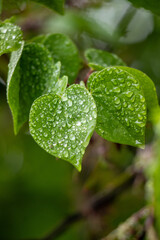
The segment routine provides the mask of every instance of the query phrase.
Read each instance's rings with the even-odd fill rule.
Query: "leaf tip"
[[[78,165],[74,164],[74,167],[79,171],[77,172],[81,172],[82,168],[82,166],[80,162]]]

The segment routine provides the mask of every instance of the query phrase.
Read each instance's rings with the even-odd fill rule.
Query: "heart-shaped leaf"
[[[13,24],[8,21],[4,21],[6,22],[0,22],[0,55],[4,54],[5,53],[9,53],[16,50],[21,47],[23,38],[22,32],[20,28],[20,27],[17,26]]]
[[[109,52],[96,49],[90,48],[92,49],[87,49],[85,52],[85,56],[88,62],[88,65],[93,69],[98,71],[109,66],[124,66],[126,65],[117,55],[110,53]]]
[[[68,76],[69,80],[69,84],[73,83],[75,80],[81,67],[81,63],[77,47],[75,45],[70,38],[63,34],[58,33],[58,34],[41,35],[33,39],[33,41],[38,42],[39,42],[45,46],[48,49],[52,56],[55,62],[60,61],[62,66],[61,67],[61,76],[65,75]]]
[[[58,63],[54,67],[53,60],[48,51],[44,46],[35,43],[31,43],[17,51],[12,53],[10,62],[9,67],[8,81],[7,88],[7,94],[8,102],[12,112],[14,124],[14,130],[15,134],[17,134],[21,126],[28,120],[30,108],[32,104],[35,99],[43,94],[48,92],[52,92],[58,80],[60,72],[60,64]]]
[[[143,147],[144,143],[144,129],[146,122],[146,104],[144,95],[138,80],[132,75],[126,71],[121,69],[117,67],[109,67],[96,73],[88,79],[88,87],[92,94],[96,103],[97,107],[97,121],[96,130],[98,134],[107,140],[123,144],[127,144],[129,145]]]
[[[29,124],[30,128],[30,132],[36,142],[45,150],[49,153],[57,157],[70,162],[72,164],[80,171],[82,158],[96,125],[96,119],[97,115],[95,103],[91,95],[87,90],[87,89],[79,85],[72,85],[66,90],[62,96],[59,96],[55,94],[47,94],[36,99],[31,107]]]
[[[154,109],[159,107],[157,95],[155,86],[153,82],[147,75],[140,71],[136,69],[127,67],[120,67],[120,69],[124,70],[133,75],[139,82],[143,90],[147,106],[148,112],[148,119],[151,120],[152,120],[152,116],[153,112]]]

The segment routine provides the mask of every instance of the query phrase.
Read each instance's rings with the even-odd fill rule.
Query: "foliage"
[[[85,53],[85,56],[88,62],[88,65],[93,69],[99,71],[97,70],[101,70],[106,67],[111,66],[116,66],[120,65],[121,66],[126,65],[121,59],[117,57],[117,55],[104,51],[96,49],[87,49]]]
[[[0,139],[0,174],[0,187],[8,180],[8,190],[2,189],[0,196],[0,203],[7,211],[0,211],[0,225],[4,226],[10,214],[8,206],[13,201],[16,210],[11,213],[12,218],[19,211],[12,228],[10,222],[6,225],[12,230],[8,233],[3,228],[0,237],[7,239],[14,235],[18,238],[40,238],[52,228],[52,223],[67,212],[74,211],[49,236],[43,238],[50,240],[57,237],[74,223],[83,219],[87,220],[88,225],[78,223],[79,234],[74,229],[63,235],[61,239],[136,239],[143,238],[157,240],[155,226],[159,235],[160,221],[160,212],[159,205],[160,197],[159,186],[160,158],[159,145],[159,106],[158,99],[160,95],[158,53],[156,55],[160,22],[159,18],[151,13],[159,14],[158,1],[149,2],[129,0],[136,6],[143,7],[151,11],[137,10],[129,3],[122,0],[118,1],[93,0],[89,1],[42,0],[24,1],[8,0],[1,9],[4,21],[0,21],[0,83],[2,83],[0,91],[4,92],[6,82],[7,101],[12,114],[14,132],[16,136],[12,136],[10,128],[6,127],[10,118],[3,102],[3,92],[1,96],[2,114],[0,105],[0,125],[1,133],[4,138]],[[136,33],[129,30],[144,23],[146,18],[150,24],[142,38],[135,37],[134,44],[129,40],[128,35]],[[14,229],[23,215],[23,203],[28,206],[24,211],[24,216],[32,221],[25,221],[20,231]],[[64,5],[67,5],[65,17],[58,16],[37,3],[44,5],[60,14],[64,14]],[[154,53],[150,54],[147,48],[152,45],[155,39]],[[79,172],[70,167],[68,163],[57,161],[59,158],[72,164]],[[16,196],[22,196],[22,207],[19,199],[15,205]],[[18,14],[17,18],[7,19],[14,13]],[[31,203],[26,200],[27,193],[31,199]],[[43,197],[40,206],[36,203]],[[110,22],[106,20],[104,16],[110,17]],[[74,204],[67,198],[74,198]],[[43,203],[45,212],[40,210]],[[80,231],[80,225],[84,229],[88,231]],[[146,202],[151,205],[143,208]],[[29,210],[34,217],[27,215]],[[153,217],[157,220],[154,226]],[[126,205],[126,209],[122,209],[122,205]],[[45,217],[50,219],[44,223]],[[12,172],[7,170],[8,165]],[[149,66],[145,65],[148,60]],[[144,17],[143,21],[138,20]]]
[[[61,14],[64,14],[64,6],[65,0],[57,0],[59,1],[55,0],[32,0],[30,1],[35,1],[33,2],[39,3],[48,7],[57,12]],[[4,5],[2,5],[6,10],[9,6],[9,8],[13,8],[14,6],[16,7],[20,7],[22,4],[27,3],[31,0],[8,0],[6,4],[6,1],[4,4],[4,0],[1,1],[3,1],[2,4]]]
[[[3,53],[8,53],[16,50],[21,47],[22,41],[22,32],[20,28],[21,27],[16,26],[8,21],[7,20],[3,22],[0,22],[0,37],[1,35],[0,42],[0,55],[5,54]]]
[[[124,65],[124,63],[117,57],[109,53],[90,49],[86,51],[86,55],[92,67],[105,69],[90,76],[87,86],[93,97],[96,103],[98,113],[96,125],[96,112],[92,108],[93,101],[83,98],[87,93],[84,86],[80,89],[73,86],[73,93],[68,94],[64,92],[67,85],[66,76],[59,80],[60,75],[66,74],[69,78],[70,84],[75,78],[80,67],[80,63],[77,49],[68,37],[61,34],[52,34],[54,35],[40,36],[34,39],[35,43],[26,44],[12,54],[9,69],[7,91],[8,101],[13,115],[15,135],[17,134],[20,128],[28,119],[31,106],[35,99],[48,92],[55,95],[46,95],[36,101],[33,105],[30,116],[30,130],[32,135],[38,144],[48,152],[55,156],[71,162],[75,166],[80,170],[81,168],[81,162],[85,149],[88,144],[95,127],[98,134],[107,140],[123,144],[128,144],[134,146],[144,147],[145,141],[144,137],[146,121],[146,104],[149,110],[150,110],[158,105],[154,84],[147,76],[140,72],[130,68],[124,67],[110,67],[106,68],[104,64],[106,57],[109,65]],[[61,61],[61,74],[54,62]],[[68,141],[69,138],[74,138],[74,140]],[[10,44],[10,40],[4,42]],[[97,61],[98,65],[92,63]],[[72,142],[74,141],[74,148]],[[77,100],[78,96],[79,102]]]
[[[110,141],[117,142],[123,144],[127,144],[135,146],[139,146],[143,147],[144,143],[144,129],[146,122],[146,104],[143,92],[141,88],[137,78],[135,78],[130,74],[120,68],[114,67],[109,67],[90,77],[88,83],[88,87],[92,94],[95,100],[97,106],[98,114],[96,130],[102,137]]]
[[[66,75],[68,76],[69,80],[69,84],[73,83],[78,74],[78,73],[80,69],[80,59],[79,55],[78,50],[72,41],[66,36],[62,34],[49,34],[51,35],[43,36],[43,35],[33,39],[33,41],[39,42],[41,43],[48,49],[52,56],[55,62],[60,61],[62,66],[61,69],[61,76]],[[63,52],[62,50],[63,48]]]
[[[137,7],[142,7],[148,9],[146,10],[150,10],[154,13],[160,15],[160,2],[157,0],[148,1],[142,0],[128,0],[135,5]]]

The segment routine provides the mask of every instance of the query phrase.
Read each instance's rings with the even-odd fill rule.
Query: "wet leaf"
[[[118,67],[109,67],[95,74],[88,79],[88,87],[96,103],[97,107],[97,122],[96,129],[97,133],[105,139],[110,141],[134,146],[143,147],[144,145],[145,139],[144,135],[145,131],[146,119],[146,103],[144,95],[138,80],[134,76]]]
[[[63,34],[52,34],[45,36],[46,35],[42,35],[32,40],[37,42],[39,41],[45,45],[45,46],[50,52],[55,62],[60,61],[62,65],[61,72],[61,76],[65,75],[68,76],[69,80],[69,84],[73,83],[75,80],[81,67],[79,54],[77,48],[73,42],[72,43],[71,39]]]
[[[5,53],[9,53],[16,50],[21,47],[23,38],[21,28],[13,24],[8,21],[4,21],[6,22],[0,22],[0,55],[4,54]]]
[[[126,65],[117,55],[110,53],[109,52],[96,49],[90,48],[92,49],[87,49],[85,53],[85,56],[88,62],[88,64],[92,69],[97,70],[101,70],[106,67],[111,66],[124,66]]]
[[[135,7],[139,7],[144,8],[151,11],[156,14],[160,15],[160,1],[158,0],[147,1],[145,0],[129,0]]]
[[[146,101],[148,113],[148,119],[151,120],[154,109],[159,107],[157,95],[155,86],[153,82],[147,75],[140,71],[139,70],[127,67],[122,67],[119,69],[123,69],[134,76],[139,81],[141,86],[143,90]]]
[[[60,63],[54,66],[52,58],[47,50],[44,46],[35,43],[31,43],[17,51],[12,53],[9,68],[7,91],[7,96],[9,105],[12,112],[14,124],[14,131],[16,135],[23,123],[27,121],[29,117],[29,113],[31,105],[35,99],[46,92],[50,92],[54,89],[55,85],[58,80],[60,72]]]
[[[67,89],[61,97],[55,94],[47,94],[36,99],[31,107],[29,124],[30,126],[30,132],[36,142],[45,150],[49,153],[57,157],[67,161],[74,165],[80,172],[81,168],[81,163],[83,155],[91,137],[95,127],[97,114],[96,110],[96,106],[94,101],[91,95],[87,90],[87,89],[79,85],[72,85]]]

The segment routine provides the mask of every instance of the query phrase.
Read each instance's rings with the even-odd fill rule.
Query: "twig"
[[[84,218],[88,217],[92,212],[96,212],[109,205],[117,197],[128,188],[132,185],[137,175],[137,173],[131,169],[130,170],[120,175],[112,185],[105,191],[95,196],[91,199],[83,210],[75,213],[66,218],[57,228],[53,229],[49,235],[41,239],[42,240],[51,240],[55,239],[64,233],[70,226],[78,221],[82,220]]]
[[[101,239],[104,240],[132,240],[134,235],[134,239],[140,240],[144,239],[145,233],[146,235],[145,228],[145,222],[148,217],[150,213],[150,209],[147,207],[142,209],[133,215],[126,221],[123,223],[115,230],[111,233],[105,238]]]
[[[155,210],[151,209],[151,213],[147,219],[146,222],[145,226],[146,234],[146,240],[158,240],[158,236],[155,230],[154,225],[155,220],[154,217],[154,211]]]
[[[93,71],[91,68],[88,73],[86,75],[84,79],[84,80],[85,86],[89,77]]]
[[[75,224],[75,223],[83,218],[82,214],[79,212],[80,213],[76,213],[72,215],[71,215],[64,220],[57,228],[46,237],[43,238],[43,240],[49,240],[54,239],[59,236],[64,232],[71,226],[69,225]]]

